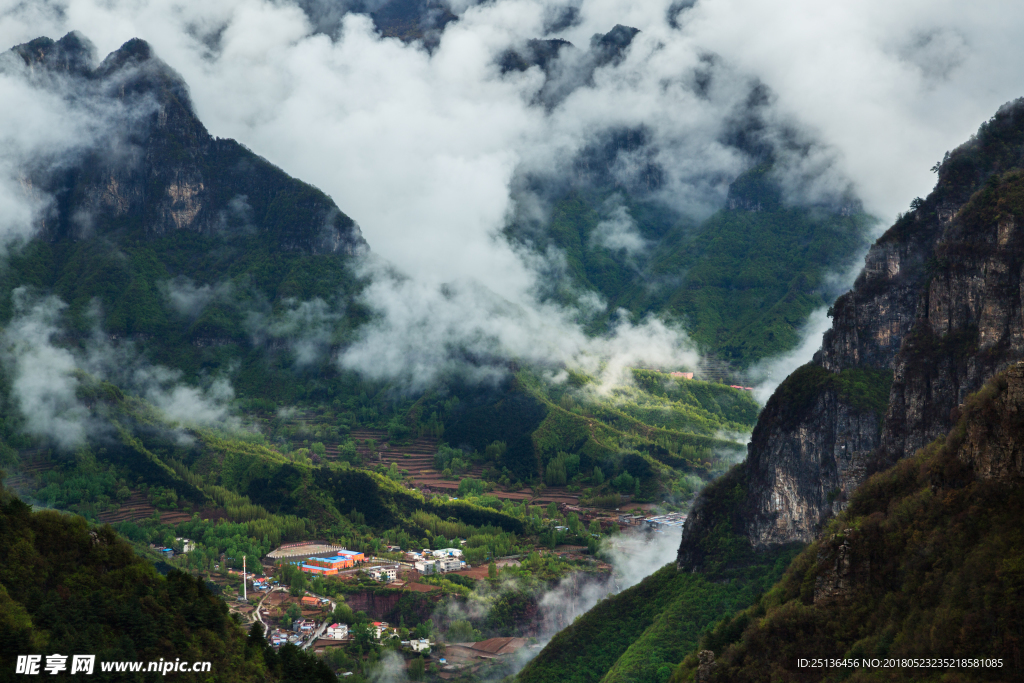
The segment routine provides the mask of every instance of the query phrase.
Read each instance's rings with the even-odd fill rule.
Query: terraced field
[[[115,511],[100,513],[97,517],[101,523],[116,523],[126,521],[138,521],[151,517],[155,512],[159,512],[161,522],[167,524],[174,524],[190,520],[192,514],[182,511],[159,511],[138,491],[133,491],[131,496]]]
[[[433,468],[433,459],[438,447],[437,437],[425,436],[397,444],[390,444],[386,430],[363,428],[351,429],[348,437],[356,444],[356,449],[366,466],[373,467],[395,463],[400,470],[405,471],[408,483],[420,490],[453,493],[458,489],[459,479],[464,477],[481,478],[484,466],[476,464],[453,480],[444,479],[439,471]],[[337,460],[339,456],[338,441],[344,441],[345,437],[335,438],[316,436],[325,429],[323,418],[314,411],[296,411],[278,422],[293,430],[310,434],[291,438],[293,446],[309,448],[316,441],[324,443],[326,460]],[[529,487],[514,491],[505,491],[499,487],[490,493],[496,497],[515,501],[526,500],[537,504],[553,502],[578,505],[579,495],[569,492],[563,487],[546,488],[539,496]],[[269,413],[255,413],[257,421],[267,423],[280,419]],[[372,440],[375,446],[371,449],[368,440]]]
[[[433,437],[420,437],[405,445],[392,445],[387,440],[387,434],[383,430],[358,429],[351,431],[351,438],[356,441],[358,451],[367,465],[375,466],[379,464],[389,466],[393,463],[408,476],[408,481],[419,490],[440,491],[453,493],[458,489],[459,479],[464,477],[481,478],[484,466],[476,464],[456,479],[444,479],[439,471],[434,468],[433,457],[437,450],[437,439]],[[538,504],[552,502],[577,505],[580,496],[569,492],[563,487],[546,488],[538,497],[529,486],[513,492],[496,487],[490,494],[498,498],[518,501],[527,500]],[[375,450],[371,453],[365,442],[369,438],[377,443]],[[327,458],[332,457],[331,449],[327,448]]]
[[[38,475],[55,467],[57,463],[51,459],[49,449],[36,448],[19,451],[17,473],[9,476],[4,481],[4,485],[14,491],[19,491],[30,486]]]

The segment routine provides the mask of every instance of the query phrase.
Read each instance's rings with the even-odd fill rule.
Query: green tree
[[[485,458],[489,461],[500,461],[506,452],[507,450],[507,444],[503,441],[494,441],[485,448]]]
[[[454,620],[449,627],[447,634],[447,642],[451,642],[455,643],[462,642],[474,642],[479,639],[480,635],[479,631],[475,630],[470,622],[464,619]]]
[[[426,639],[430,638],[433,632],[433,621],[429,619],[416,626],[414,631],[416,639]]]
[[[298,604],[292,602],[286,611],[286,615],[290,622],[301,618],[302,611]]]
[[[355,642],[361,646],[365,647],[374,641],[374,633],[369,624],[365,622],[355,624],[351,630]]]
[[[498,579],[498,567],[493,559],[488,566],[488,578],[494,580]]]
[[[409,665],[408,670],[409,678],[413,681],[422,681],[425,674],[425,663],[423,657],[421,656],[412,660]]]
[[[562,486],[566,484],[567,480],[567,474],[564,460],[560,458],[553,458],[548,464],[545,470],[545,483],[549,486]]]
[[[485,489],[485,484],[482,480],[470,478],[463,478],[460,482],[457,492],[458,496],[474,495],[478,496],[483,494]]]

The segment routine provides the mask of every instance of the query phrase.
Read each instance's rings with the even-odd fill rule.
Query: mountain
[[[184,81],[141,40],[130,41],[100,62],[86,39],[75,32],[57,41],[40,38],[7,52],[2,67],[44,93],[59,95],[92,130],[69,149],[25,163],[23,187],[49,200],[33,238],[11,245],[0,279],[0,319],[3,323],[1,464],[17,472],[12,487],[30,501],[80,514],[92,521],[117,518],[119,509],[139,503],[171,518],[202,517],[188,533],[198,536],[210,519],[228,518],[237,543],[211,534],[194,555],[196,569],[208,569],[220,554],[262,556],[276,543],[319,535],[376,548],[384,535],[406,542],[480,531],[479,554],[544,538],[557,540],[538,510],[482,492],[534,496],[547,485],[576,501],[613,508],[626,502],[684,504],[696,488],[722,470],[741,446],[722,434],[748,431],[758,408],[748,392],[715,383],[681,379],[657,370],[633,370],[635,385],[604,393],[593,378],[575,371],[560,385],[542,379],[546,371],[509,365],[508,378],[497,386],[467,384],[455,377],[418,396],[340,369],[333,358],[371,316],[359,296],[366,282],[355,273],[368,248],[355,224],[319,191],[289,176],[233,141],[212,138],[196,117]],[[466,479],[475,493],[458,505],[408,490],[416,479],[408,469],[374,463],[375,446],[409,448],[418,436],[430,440],[426,479]],[[118,529],[138,542],[180,532],[182,523],[148,524],[122,523]]]
[[[672,681],[865,680],[925,680],[930,672],[915,668],[799,669],[796,658],[968,656],[1001,659],[1005,668],[959,670],[963,680],[1004,680],[1006,670],[1019,666],[1018,523],[1021,505],[1020,416],[1022,396],[1021,292],[1024,246],[1016,228],[1024,213],[1024,100],[1005,105],[970,141],[948,154],[939,167],[935,191],[912,205],[872,247],[852,290],[838,299],[829,312],[834,321],[813,361],[792,373],[778,388],[758,417],[745,461],[700,491],[688,518],[675,566],[616,597],[621,609],[588,613],[556,637],[520,675],[523,680],[554,680],[562,660],[593,655],[601,666],[573,668],[577,681],[666,681],[665,662],[690,647]],[[782,579],[747,609],[737,607],[769,577]],[[687,602],[676,597],[684,584],[693,588]],[[609,654],[595,653],[610,642]]]
[[[75,117],[95,132],[59,156],[31,160],[23,184],[39,196],[52,197],[35,238],[12,251],[0,280],[0,318],[7,322],[15,313],[14,290],[57,296],[67,307],[61,318],[79,341],[99,327],[114,340],[132,340],[146,358],[181,371],[191,383],[229,371],[240,394],[288,398],[331,391],[302,372],[327,357],[325,346],[366,317],[355,297],[362,285],[350,269],[354,259],[367,248],[358,228],[323,192],[289,176],[233,140],[213,138],[195,115],[184,81],[140,40],[132,39],[97,65],[92,44],[75,32],[56,42],[43,37],[12,49],[3,66],[44,92],[55,93],[73,104]],[[307,342],[298,350],[295,340],[301,333]]]
[[[782,580],[752,606],[720,624],[701,641],[702,652],[689,655],[674,674],[671,681],[812,681],[938,680],[952,673],[957,680],[1010,680],[1022,665],[1020,644],[1024,610],[1020,592],[1024,584],[1024,533],[1019,522],[1024,510],[1024,422],[1024,364],[1018,363],[991,379],[961,405],[951,430],[886,471],[873,475],[855,491],[845,509],[827,523],[819,535],[791,564]],[[813,658],[856,660],[862,664],[802,670],[798,661],[813,652]],[[958,659],[957,663],[935,662],[932,658]]]
[[[42,37],[9,51],[4,67],[42,91],[61,95],[94,132],[62,154],[26,164],[24,186],[50,201],[34,238],[12,248],[0,278],[0,317],[11,334],[43,316],[56,353],[72,352],[81,370],[156,403],[154,390],[189,416],[199,413],[165,395],[188,385],[228,396],[212,412],[240,409],[263,424],[270,443],[285,451],[325,442],[340,445],[354,426],[376,427],[395,435],[446,433],[450,443],[478,460],[493,442],[505,443],[500,461],[484,463],[491,479],[517,487],[547,479],[590,490],[587,497],[616,499],[620,492],[641,501],[678,500],[718,470],[738,445],[720,434],[746,432],[753,425],[757,406],[746,392],[696,381],[685,385],[658,371],[637,375],[639,388],[606,396],[585,389],[594,379],[580,375],[564,387],[548,387],[528,368],[499,387],[471,386],[455,378],[418,397],[340,369],[334,357],[373,315],[359,296],[367,282],[355,274],[368,249],[357,226],[322,192],[282,172],[235,141],[212,138],[196,116],[184,81],[141,40],[132,40],[99,62],[86,38],[74,32],[57,41]],[[32,401],[15,390],[20,377],[31,377],[31,362],[9,357],[3,376],[11,419],[0,425],[0,438],[19,449],[52,445],[46,419],[30,438],[18,409]],[[272,415],[297,403],[317,408],[308,435],[298,437]],[[605,59],[613,59],[635,33],[621,27],[594,43]],[[577,458],[566,480],[545,475],[558,458]],[[56,419],[75,421],[81,407],[69,396]]]
[[[255,233],[281,250],[351,254],[366,246],[356,226],[324,193],[289,177],[233,140],[213,139],[195,115],[186,85],[179,75],[155,55],[147,42],[133,38],[96,65],[93,47],[81,34],[71,33],[56,42],[44,37],[12,48],[25,70],[64,93],[85,100],[116,100],[123,128],[104,141],[119,149],[88,148],[72,169],[27,180],[59,198],[45,221],[45,237],[52,241],[67,239],[78,241],[100,235],[158,238],[180,231],[231,239]]]
[[[754,431],[742,475],[749,481],[742,506],[740,532],[753,547],[814,540],[822,523],[843,509],[855,489],[871,474],[904,459],[951,428],[959,405],[989,377],[1022,357],[1019,285],[1023,248],[1014,228],[1024,208],[1019,198],[1021,158],[1024,153],[1024,102],[1006,104],[969,142],[950,153],[938,169],[938,185],[926,199],[915,199],[911,208],[873,245],[853,289],[837,300],[830,311],[834,321],[813,361],[787,377],[767,403]],[[690,519],[679,554],[680,567],[699,567],[703,561],[702,539],[714,523],[697,510]]]

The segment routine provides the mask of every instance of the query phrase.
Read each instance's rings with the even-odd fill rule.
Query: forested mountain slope
[[[609,303],[605,314],[590,323],[597,331],[621,308],[639,319],[653,312],[682,322],[701,349],[742,370],[755,362],[785,352],[798,344],[800,331],[812,311],[830,305],[838,294],[827,276],[846,269],[866,245],[866,236],[874,220],[860,211],[855,201],[839,206],[801,207],[785,203],[769,164],[758,165],[732,183],[726,206],[699,224],[658,203],[645,199],[645,193],[609,185],[604,191],[574,190],[554,204],[549,232],[534,241],[540,250],[552,243],[564,252],[572,285],[600,293]],[[562,296],[571,297],[567,282]],[[630,148],[624,141],[622,154]]]
[[[224,601],[213,595],[201,579],[176,571],[161,577],[150,562],[136,555],[133,547],[107,527],[91,531],[83,518],[51,511],[36,512],[5,489],[0,489],[0,665],[2,680],[16,680],[15,661],[18,655],[46,655],[90,653],[97,656],[91,678],[98,680],[125,680],[125,673],[103,673],[102,663],[168,661],[209,662],[212,675],[223,681],[334,681],[335,676],[320,660],[290,645],[277,654],[263,641],[248,636],[228,615]],[[68,657],[65,674],[72,668]]]
[[[874,475],[855,491],[848,505],[792,563],[781,581],[750,608],[723,622],[701,640],[701,648],[714,654],[689,655],[671,681],[846,681],[1015,680],[1022,666],[1024,535],[1019,522],[1024,511],[1024,365],[1018,363],[992,379],[962,404],[951,430],[886,471]],[[800,658],[857,659],[859,665],[800,667]]]
[[[190,381],[228,370],[232,363],[241,363],[234,385],[244,394],[296,398],[314,389],[294,375],[323,357],[326,345],[359,322],[362,309],[351,299],[361,286],[349,269],[352,256],[366,247],[357,226],[322,192],[289,176],[232,140],[212,138],[194,114],[185,83],[140,40],[130,41],[97,65],[91,44],[75,32],[56,42],[44,37],[17,47],[5,56],[3,68],[23,76],[38,89],[71,99],[98,131],[57,158],[34,161],[25,185],[54,198],[42,221],[41,234],[13,252],[0,279],[0,319],[6,322],[15,314],[13,290],[58,297],[67,307],[62,316],[72,338],[88,336],[97,326],[114,340],[132,340],[149,359],[183,371]],[[322,342],[298,348],[294,340],[302,334],[326,336]],[[324,318],[334,329],[323,332]]]

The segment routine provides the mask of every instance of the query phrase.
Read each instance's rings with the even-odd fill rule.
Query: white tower
[[[247,577],[246,568],[246,556],[243,555],[243,599],[247,601],[247,585],[246,581]]]

